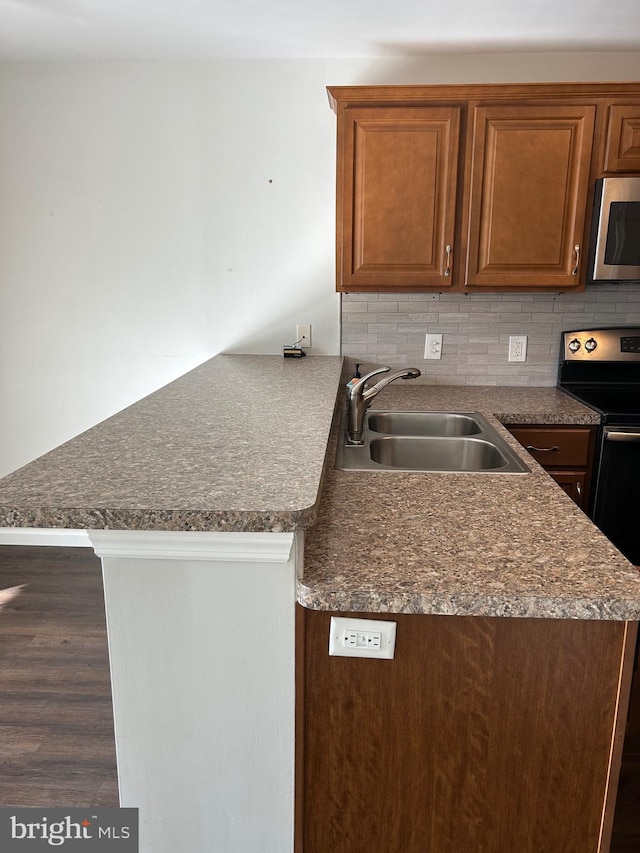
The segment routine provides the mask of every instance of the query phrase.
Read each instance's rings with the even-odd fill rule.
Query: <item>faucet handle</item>
[[[367,381],[378,374],[390,372],[390,367],[386,366],[382,366],[372,371],[364,376],[355,383],[349,386],[349,395],[351,396],[361,393],[364,389]]]

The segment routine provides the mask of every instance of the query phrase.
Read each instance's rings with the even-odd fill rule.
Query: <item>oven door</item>
[[[634,565],[640,566],[640,427],[624,427],[608,426],[602,428],[599,462],[596,474],[595,492],[593,508],[593,520],[600,529]]]

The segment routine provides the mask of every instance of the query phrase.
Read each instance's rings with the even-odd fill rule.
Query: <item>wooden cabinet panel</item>
[[[549,471],[550,476],[554,479],[581,509],[587,510],[586,502],[587,490],[586,473],[583,471]]]
[[[461,291],[576,290],[584,288],[594,179],[608,173],[640,172],[640,84],[627,83],[478,84],[439,86],[377,86],[329,87],[329,100],[338,117],[337,227],[337,289],[343,291],[405,292],[449,289]]]
[[[538,288],[579,286],[579,262],[585,253],[582,247],[596,106],[530,105],[477,106],[474,119],[473,168],[471,179],[468,264],[465,284],[469,287],[517,287]]]
[[[509,430],[514,436],[543,467],[560,467],[577,466],[586,467],[588,463],[591,430],[587,428],[523,427],[514,427],[508,426]]]
[[[640,104],[610,105],[608,115],[606,148],[604,169],[606,173],[631,172],[640,172]]]
[[[427,286],[450,287],[454,235],[460,116],[459,107],[388,107],[344,110],[339,120],[337,246],[338,290],[410,290]]]
[[[590,427],[552,426],[514,426],[508,425],[507,428],[520,444],[547,470],[550,475],[583,510],[587,511],[590,492],[595,435],[595,429]]]
[[[408,853],[502,853],[507,850],[522,853],[605,853],[620,758],[620,736],[629,684],[619,696],[619,680],[623,659],[626,673],[632,664],[634,639],[622,623],[596,621],[492,618],[393,614],[377,615],[397,621],[396,658],[390,661],[329,657],[327,648],[330,613],[303,611],[298,648],[304,651],[300,689],[304,691],[304,715],[299,719],[301,808],[298,846],[307,853],[389,851]]]

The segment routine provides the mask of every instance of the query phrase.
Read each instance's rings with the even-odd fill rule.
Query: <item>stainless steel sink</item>
[[[469,414],[446,412],[370,412],[368,416],[368,429],[374,432],[396,435],[409,436],[459,436],[476,435],[482,432],[482,428],[477,419]]]
[[[483,416],[478,413],[436,412],[385,412],[371,411],[366,414],[364,426],[364,443],[360,445],[348,444],[346,440],[346,418],[342,419],[336,467],[345,470],[402,472],[495,473],[528,473],[529,469]]]
[[[506,458],[495,445],[483,439],[465,438],[431,437],[427,439],[411,437],[387,436],[370,441],[370,456],[373,461],[382,465],[409,470],[454,471],[479,471],[496,470],[505,466]]]

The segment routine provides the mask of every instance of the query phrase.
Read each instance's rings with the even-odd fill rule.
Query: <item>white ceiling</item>
[[[640,51],[640,0],[0,0],[0,60],[89,59],[372,57],[390,55],[535,51]]]

